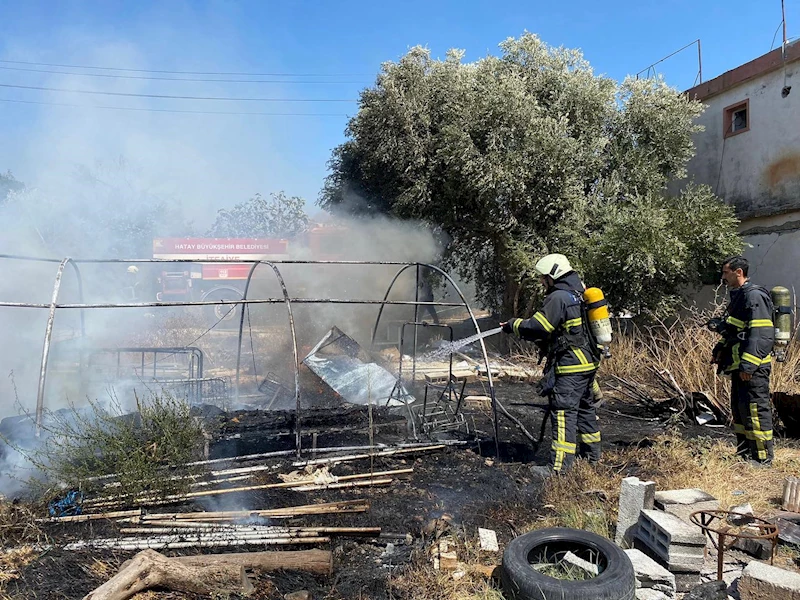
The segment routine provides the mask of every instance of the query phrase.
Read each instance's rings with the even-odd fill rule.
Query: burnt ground
[[[268,490],[220,496],[217,500],[159,510],[166,513],[181,510],[212,510],[255,509],[368,498],[372,508],[364,514],[324,515],[278,520],[275,524],[298,526],[382,527],[381,539],[333,538],[329,548],[334,552],[334,575],[330,580],[297,573],[280,573],[259,576],[255,598],[278,599],[301,588],[311,591],[315,599],[402,598],[396,591],[390,594],[391,573],[403,568],[443,527],[461,527],[472,531],[479,526],[496,530],[501,546],[515,536],[513,520],[508,515],[523,509],[533,516],[539,507],[540,482],[530,476],[529,464],[546,462],[549,443],[547,438],[535,456],[527,441],[510,421],[500,418],[501,461],[496,459],[490,414],[471,411],[480,441],[431,453],[374,459],[374,471],[414,467],[413,474],[398,478],[391,486],[303,492]],[[72,540],[115,536],[118,526],[110,521],[82,524],[45,526],[45,532],[55,546],[25,568],[5,587],[9,598],[78,599],[108,579],[134,552],[98,550],[69,552],[55,548]],[[286,414],[242,413],[215,416],[222,424],[212,454],[223,456],[291,447],[288,434],[293,423]],[[600,414],[605,448],[642,444],[666,431],[663,422],[639,420],[653,417],[642,408],[611,400]],[[318,446],[367,444],[368,440],[363,430],[365,412],[359,408],[343,410],[337,423],[329,422],[322,412],[303,421],[312,428],[319,426]],[[499,384],[497,397],[538,436],[543,411],[517,404],[541,401],[526,384]],[[400,442],[405,425],[393,415],[376,410],[377,442]],[[340,464],[331,470],[337,475],[368,472],[368,460]],[[684,425],[684,435],[730,435],[726,430]],[[276,473],[293,471],[288,459],[275,459]],[[191,598],[186,594],[164,593],[160,598]],[[471,384],[472,393],[482,393],[480,384]],[[276,435],[268,437],[263,429],[272,427]],[[330,425],[339,428],[332,433],[324,433]],[[394,552],[386,553],[389,543],[394,544]],[[276,481],[274,473],[263,481]],[[185,550],[184,555],[201,551]],[[174,556],[178,551],[163,551]]]

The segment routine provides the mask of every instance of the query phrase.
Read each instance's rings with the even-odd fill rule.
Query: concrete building
[[[706,128],[694,137],[697,153],[688,166],[689,176],[699,183],[707,184],[729,204],[734,205],[738,217],[742,220],[740,230],[748,245],[744,254],[751,262],[751,275],[756,282],[767,287],[783,285],[800,291],[800,41],[773,51],[689,90],[689,95],[702,101],[707,107],[698,122]]]

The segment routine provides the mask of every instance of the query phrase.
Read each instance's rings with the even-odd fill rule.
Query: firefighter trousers
[[[733,372],[731,378],[731,407],[737,441],[737,455],[744,458],[748,457],[759,462],[770,462],[773,457],[773,446],[772,413],[769,390],[769,383],[770,371],[762,367],[757,369],[750,380],[746,382],[740,380],[738,372]]]
[[[601,448],[601,437],[595,407],[593,403],[592,387],[595,373],[585,373],[581,374],[557,375],[554,388],[550,396],[552,439],[550,458],[550,465],[553,470],[560,472],[570,468],[577,453],[593,462],[599,461]]]

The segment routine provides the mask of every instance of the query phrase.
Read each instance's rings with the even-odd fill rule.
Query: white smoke
[[[84,95],[4,89],[0,96],[45,104],[0,104],[24,118],[25,135],[0,147],[0,172],[10,169],[27,187],[0,203],[0,253],[61,259],[67,256],[82,258],[147,257],[152,236],[176,237],[206,231],[218,211],[255,194],[283,190],[312,200],[322,182],[324,154],[304,177],[285,175],[291,160],[283,145],[311,143],[336,120],[324,118],[305,118],[289,128],[285,119],[242,115],[219,116],[149,112],[145,109],[259,111],[296,112],[296,105],[202,104],[190,101]],[[86,340],[80,341],[80,311],[62,309],[56,314],[46,400],[48,410],[85,401],[85,394],[105,394],[107,381],[90,388],[78,375],[90,349],[148,343],[173,346],[196,345],[205,353],[207,375],[232,378],[236,352],[231,336],[208,334],[203,309],[142,309],[109,309],[85,311]],[[0,330],[5,335],[0,350],[0,418],[35,409],[48,310],[0,307]],[[22,39],[8,39],[1,59],[72,64],[122,65],[139,69],[193,68],[145,52],[135,44],[90,32],[64,32],[46,52]],[[49,73],[3,74],[2,81],[56,89],[78,89],[121,93],[226,96],[269,96],[348,95],[337,89],[317,92],[283,86],[231,85],[85,77]],[[431,231],[419,223],[402,223],[382,219],[338,221],[347,230],[337,251],[340,258],[366,261],[437,262],[442,248]],[[291,297],[381,300],[399,266],[285,265],[281,266]],[[244,370],[252,387],[271,370],[293,385],[293,367],[285,306],[276,304],[251,307],[246,328],[265,332],[247,335]],[[334,324],[368,348],[378,311],[378,305],[320,304],[294,305],[301,358]],[[58,262],[28,262],[0,259],[0,301],[50,304]],[[64,272],[59,302],[117,302],[124,298],[125,264],[82,265],[83,296],[79,295],[76,274],[70,265]],[[152,33],[178,45],[201,49],[192,56],[198,71],[215,64],[220,71],[237,70],[235,51],[193,31],[171,30],[159,24]],[[413,320],[412,307],[387,307],[377,335],[395,337],[398,323]],[[280,298],[282,293],[268,267],[261,267],[250,297]],[[399,277],[390,299],[415,299],[415,268]],[[458,301],[453,289],[447,286],[436,289],[437,300]],[[141,278],[152,282],[159,268],[142,266]],[[308,258],[308,249],[293,245],[292,258]],[[170,315],[188,325],[162,328]],[[143,110],[139,112],[101,109],[97,106],[122,106]]]

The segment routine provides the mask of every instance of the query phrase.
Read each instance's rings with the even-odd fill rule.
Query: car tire
[[[550,528],[527,533],[512,540],[506,548],[503,557],[501,578],[504,592],[507,598],[515,600],[633,600],[635,596],[635,574],[631,561],[623,550],[607,539],[591,532],[565,528]],[[530,561],[538,550],[557,553],[571,551],[579,556],[583,554],[594,554],[601,569],[598,575],[591,579],[575,581],[557,579],[541,573],[533,568]]]

